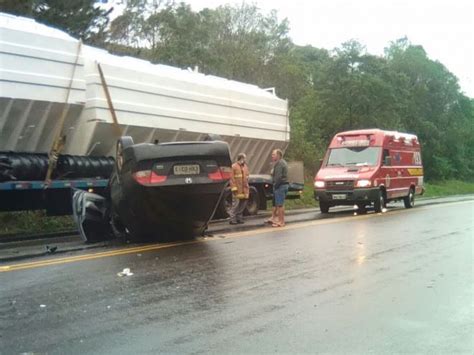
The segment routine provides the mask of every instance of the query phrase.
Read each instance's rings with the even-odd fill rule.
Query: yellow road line
[[[25,263],[0,266],[0,272],[28,269],[52,265],[62,264],[93,259],[122,255],[144,252],[189,244],[194,244],[203,241],[197,240],[192,241],[161,244],[154,244],[146,246],[121,249],[105,252],[81,255],[76,256],[45,260]]]
[[[41,267],[76,262],[107,257],[131,254],[151,251],[192,244],[219,240],[221,238],[206,238],[189,241],[161,244],[153,244],[145,246],[134,247],[115,250],[104,252],[89,254],[30,262],[0,266],[0,273]],[[343,221],[352,221],[346,216],[292,224],[277,228],[272,227],[255,230],[225,234],[224,239],[245,237],[269,233],[303,228],[312,226],[336,223]],[[472,199],[467,201],[452,202],[436,205],[424,206],[423,209],[439,208],[448,205],[473,203]],[[421,209],[400,209],[383,215],[388,216],[403,213],[421,211]],[[359,215],[357,221],[376,217],[381,215],[379,212],[365,215]]]

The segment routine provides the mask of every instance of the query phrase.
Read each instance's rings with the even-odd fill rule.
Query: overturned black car
[[[221,141],[183,142],[152,144],[146,143],[134,144],[131,137],[121,137],[117,142],[116,165],[110,178],[106,196],[102,196],[80,190],[74,191],[73,202],[73,213],[83,239],[88,242],[104,240],[111,236],[122,237],[135,241],[149,240],[166,241],[186,239],[203,233],[216,210],[232,172],[228,144]]]

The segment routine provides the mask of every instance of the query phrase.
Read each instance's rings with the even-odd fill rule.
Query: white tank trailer
[[[117,134],[112,127],[113,121],[98,69],[100,63],[123,136],[132,136],[135,142],[161,142],[202,140],[207,134],[216,134],[229,143],[232,159],[240,152],[247,153],[250,170],[253,174],[264,174],[270,171],[270,153],[273,148],[287,149],[290,133],[287,101],[277,97],[272,90],[266,90],[255,86],[204,74],[163,65],[156,65],[140,59],[113,55],[103,50],[84,45],[62,31],[37,23],[33,20],[0,13],[0,151],[45,153],[50,151],[63,109],[67,111],[63,132],[67,139],[62,154],[105,156],[114,155]]]

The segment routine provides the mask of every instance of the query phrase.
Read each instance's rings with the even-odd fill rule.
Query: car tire
[[[122,168],[123,164],[123,150],[135,144],[132,137],[130,136],[122,136],[117,140],[116,149],[116,166],[117,172],[120,172]]]
[[[415,193],[413,188],[410,188],[409,193],[404,199],[403,198],[405,208],[413,208],[415,203]]]

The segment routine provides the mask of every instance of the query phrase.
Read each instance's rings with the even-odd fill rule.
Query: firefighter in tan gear
[[[232,205],[231,209],[229,213],[230,217],[230,224],[240,224],[244,223],[243,218],[243,212],[247,204],[249,197],[249,172],[248,167],[246,161],[246,156],[243,152],[237,155],[237,160],[232,166],[232,176],[230,181],[230,185],[232,193]]]

